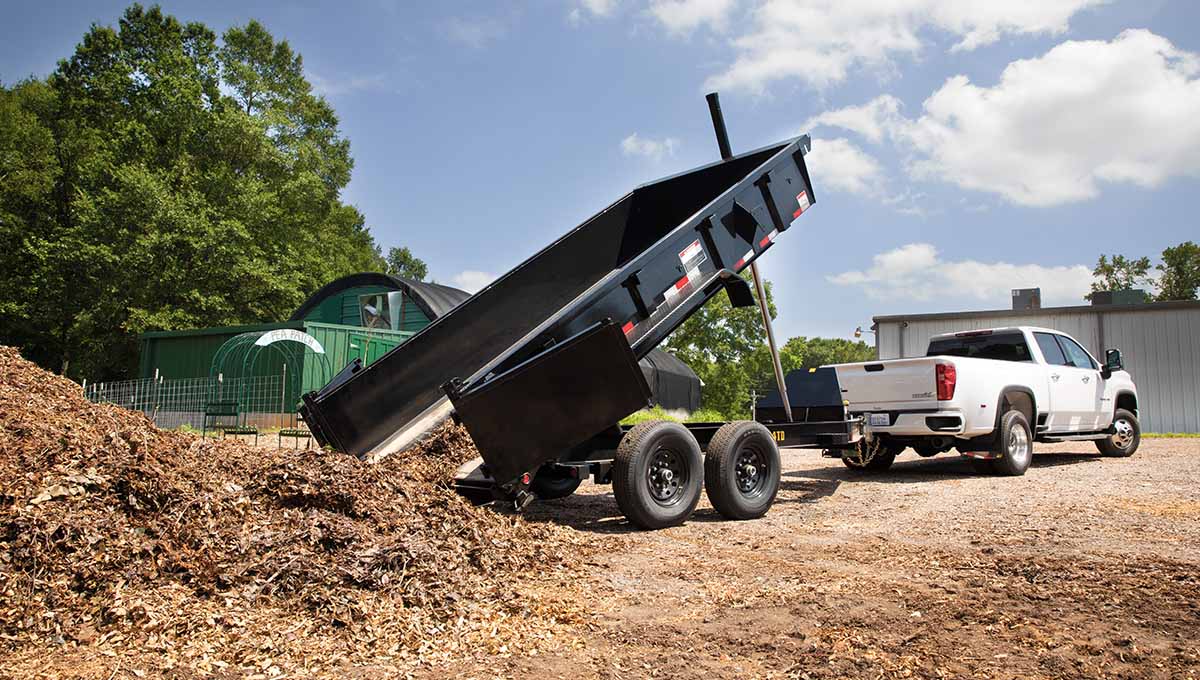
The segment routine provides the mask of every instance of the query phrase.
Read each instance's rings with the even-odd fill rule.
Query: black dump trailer
[[[651,423],[623,429],[614,424],[647,405],[651,393],[638,362],[713,296],[724,290],[736,307],[756,304],[749,286],[739,274],[770,248],[815,201],[804,157],[811,143],[804,135],[638,187],[508,272],[369,366],[350,365],[320,391],[303,396],[302,414],[319,443],[372,460],[404,448],[450,416],[467,427],[482,455],[482,464],[462,472],[458,489],[476,500],[506,499],[521,507],[534,498],[568,494],[586,473],[612,483],[622,509],[640,527],[665,526],[683,521],[697,503],[702,473],[696,466],[702,448],[716,442],[734,452],[753,448],[744,461],[734,461],[712,475],[765,477],[767,486],[747,495],[770,504],[778,484],[778,444],[839,445],[853,438],[853,424],[843,415],[834,421],[775,424],[770,431],[760,423],[700,424]]]

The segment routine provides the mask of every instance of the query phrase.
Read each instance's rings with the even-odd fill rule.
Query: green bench
[[[306,439],[306,450],[310,447],[312,435],[310,431],[305,428],[285,428],[278,431],[278,448],[282,448],[282,439],[285,437],[294,438],[294,448],[298,448],[298,443],[301,438]]]

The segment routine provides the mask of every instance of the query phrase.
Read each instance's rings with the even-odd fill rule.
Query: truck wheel
[[[999,430],[996,434],[992,451],[997,457],[990,461],[995,473],[1010,476],[1022,476],[1031,464],[1033,440],[1028,422],[1020,411],[1010,410],[1001,417]]]
[[[1133,455],[1140,445],[1140,425],[1136,415],[1125,409],[1116,409],[1114,416],[1113,425],[1115,432],[1107,438],[1096,442],[1097,449],[1105,456],[1122,457],[1128,457]]]
[[[568,497],[574,493],[581,484],[582,479],[572,475],[570,469],[552,464],[541,466],[530,484],[530,489],[540,500],[552,500]]]
[[[864,440],[859,441],[857,445],[853,448],[845,450],[842,454],[842,461],[848,469],[858,472],[877,472],[884,471],[890,468],[899,452],[896,448],[886,446],[880,439],[874,439],[869,444]]]
[[[703,479],[703,467],[701,450],[694,436],[681,424],[665,421],[648,421],[635,426],[622,438],[615,456],[612,473],[613,488],[618,507],[633,525],[645,529],[658,529],[681,524],[689,518],[699,501]]]
[[[737,421],[723,425],[710,442],[705,456],[704,469],[704,482],[706,493],[713,507],[724,517],[735,520],[757,519],[767,513],[777,494],[780,481],[781,462],[777,446],[769,430],[760,423],[752,421]]]

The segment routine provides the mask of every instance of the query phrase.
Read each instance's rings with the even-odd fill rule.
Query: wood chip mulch
[[[0,349],[0,675],[99,677],[246,675],[268,678],[324,675],[389,676],[450,658],[521,653],[573,643],[554,634],[584,617],[571,593],[587,549],[570,530],[471,505],[446,486],[459,464],[478,455],[464,430],[450,425],[417,447],[373,465],[333,451],[276,451],[155,428],[142,414],[86,401],[75,383],[39,369],[11,348]]]

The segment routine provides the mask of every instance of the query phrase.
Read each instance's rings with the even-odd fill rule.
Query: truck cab
[[[1057,330],[1034,327],[1007,327],[940,334],[931,338],[925,357],[834,365],[848,411],[864,418],[884,462],[910,446],[919,454],[928,456],[952,449],[987,463],[982,466],[1015,475],[1025,473],[1034,441],[1093,440],[1106,455],[1133,455],[1139,439],[1136,388],[1118,349],[1106,350],[1104,363],[1097,360],[1077,340]],[[1010,436],[1028,441],[1006,455]],[[1023,432],[1011,433],[1010,420],[1022,421],[1013,426]],[[1019,418],[1007,417],[1011,411],[1019,414]]]

